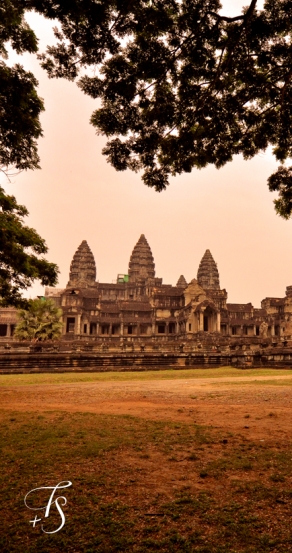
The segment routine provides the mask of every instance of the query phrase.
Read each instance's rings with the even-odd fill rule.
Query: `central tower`
[[[149,245],[143,233],[139,239],[132,252],[129,263],[129,267],[128,272],[129,276],[129,280],[133,282],[133,281],[141,279],[144,280],[150,279],[154,279],[155,275],[155,266],[153,256]]]

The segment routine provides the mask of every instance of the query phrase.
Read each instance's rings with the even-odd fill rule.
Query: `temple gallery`
[[[118,274],[115,283],[102,283],[97,280],[95,259],[87,242],[83,240],[74,255],[70,267],[69,280],[65,289],[46,288],[45,296],[52,299],[63,311],[63,340],[81,340],[114,342],[121,341],[137,342],[184,340],[197,340],[201,337],[209,335],[219,339],[224,336],[237,337],[241,339],[255,337],[278,339],[292,334],[292,286],[286,287],[286,295],[282,298],[268,297],[262,300],[260,308],[256,308],[250,303],[227,303],[227,290],[221,289],[218,269],[210,250],[205,251],[198,268],[197,277],[188,283],[182,274],[175,285],[163,284],[162,278],[156,277],[154,259],[146,237],[142,234],[133,249],[129,262],[127,274]],[[17,321],[17,311],[12,308],[1,308],[0,313],[0,339],[12,339],[13,330]]]

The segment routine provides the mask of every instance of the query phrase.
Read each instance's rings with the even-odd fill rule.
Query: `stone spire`
[[[219,275],[218,269],[216,264],[209,249],[207,249],[201,261],[198,269],[197,278],[198,283],[203,289],[208,290],[208,289],[213,290],[220,290]]]
[[[74,255],[70,266],[70,270],[69,281],[67,286],[72,287],[70,286],[90,287],[95,284],[96,276],[96,267],[94,257],[88,245],[86,240],[83,240]]]
[[[182,275],[181,275],[178,280],[176,285],[177,287],[186,288],[187,286],[187,282],[184,276]]]
[[[151,250],[147,241],[143,233],[134,248],[130,258],[128,272],[129,276],[132,281],[138,278],[145,280],[149,278],[155,278],[155,266],[153,256]]]

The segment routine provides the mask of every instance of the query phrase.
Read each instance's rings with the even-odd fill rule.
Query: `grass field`
[[[221,377],[236,377],[240,378],[248,376],[252,377],[261,376],[292,376],[292,370],[290,369],[247,369],[243,370],[229,367],[223,367],[211,369],[188,369],[176,370],[172,369],[168,370],[152,371],[103,372],[85,373],[87,372],[53,373],[17,374],[13,375],[0,375],[0,386],[18,385],[51,384],[56,384],[81,382],[86,382],[117,381],[117,382],[138,380],[137,381],[172,379],[218,378],[218,382]]]
[[[0,414],[1,469],[0,474],[1,512],[0,551],[6,553],[153,553],[292,553],[292,442],[272,432],[277,413],[269,412],[271,432],[264,439],[252,439],[243,431],[231,432],[222,427],[170,420],[154,420],[124,415],[58,411],[30,412],[2,410]],[[229,377],[235,382],[239,376],[271,376],[292,375],[292,371],[242,371],[222,368],[214,370],[167,371],[140,373],[49,374],[1,376],[0,381],[3,386],[81,382],[140,379],[215,377]],[[44,511],[31,511],[23,505],[26,493],[37,487],[54,485],[63,480],[71,480],[73,486],[58,494],[66,496],[68,503],[63,508],[66,518],[65,526],[59,532],[49,535],[41,531],[41,523],[48,532],[59,527],[60,517],[54,506],[48,519],[44,521]],[[44,505],[49,497],[41,492],[34,506]],[[33,528],[31,521],[37,512],[42,521]],[[244,424],[250,424],[248,413]]]

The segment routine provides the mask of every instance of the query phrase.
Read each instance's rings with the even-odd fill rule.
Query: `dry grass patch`
[[[292,551],[291,523],[292,519],[292,458],[291,443],[277,440],[253,441],[244,436],[200,425],[167,421],[142,420],[136,417],[87,413],[47,412],[40,414],[2,412],[1,417],[1,520],[3,530],[0,539],[0,551],[12,553],[123,553],[169,552],[186,553],[287,553]],[[71,480],[74,485],[65,492],[68,502],[64,508],[66,523],[62,531],[50,536],[42,533],[39,525],[32,529],[31,513],[24,505],[23,499],[27,492],[36,487],[56,484],[62,480]]]
[[[192,379],[202,379],[230,377],[234,383],[237,377],[276,376],[292,376],[292,369],[249,369],[243,370],[230,367],[213,368],[181,369],[138,371],[92,372],[45,373],[19,374],[6,375],[0,374],[0,386],[28,385],[63,384],[87,382],[110,382],[115,381],[119,382],[138,381],[181,379],[185,380]]]

